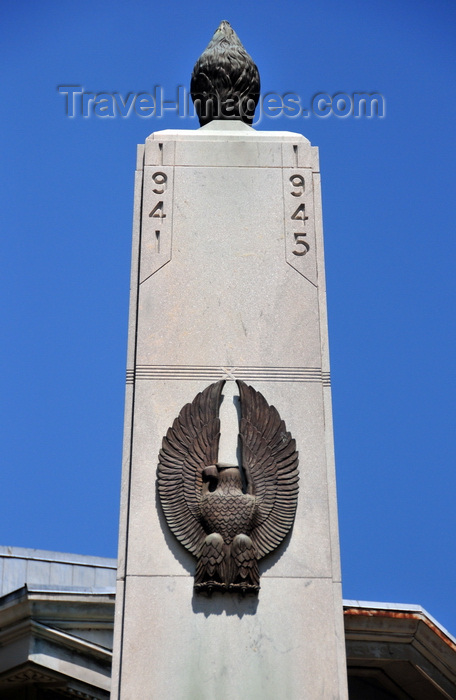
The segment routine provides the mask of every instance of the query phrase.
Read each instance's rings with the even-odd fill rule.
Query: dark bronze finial
[[[250,125],[253,120],[255,110],[260,94],[260,79],[258,70],[250,55],[246,51],[237,35],[228,22],[223,19],[209,44],[194,66],[191,81],[191,94],[201,127],[215,119],[222,120],[240,120]]]

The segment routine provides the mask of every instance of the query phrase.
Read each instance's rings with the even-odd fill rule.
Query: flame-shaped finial
[[[208,46],[197,61],[193,70],[191,81],[191,94],[201,127],[215,119],[224,120],[241,120],[248,124],[252,123],[256,106],[260,95],[260,79],[258,70],[250,55],[247,53],[237,35],[228,22],[223,19]]]

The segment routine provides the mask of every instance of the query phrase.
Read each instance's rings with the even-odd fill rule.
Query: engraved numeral
[[[309,217],[305,215],[305,204],[303,203],[298,206],[298,207],[291,217],[292,220],[299,220],[305,222]]]
[[[164,194],[167,184],[167,177],[165,173],[161,172],[157,172],[153,174],[152,178],[154,182],[158,187],[151,190],[156,194]]]
[[[306,233],[294,233],[294,235],[296,246],[302,246],[302,249],[298,250],[292,250],[293,254],[297,256],[303,256],[309,251],[310,247],[308,243],[301,239],[307,235]]]
[[[305,181],[303,176],[299,174],[294,174],[289,179],[293,187],[299,191],[291,191],[292,196],[296,197],[300,197],[304,193],[305,187]]]
[[[156,205],[153,210],[149,213],[149,217],[158,218],[162,218],[160,219],[166,218],[166,215],[163,211],[163,201],[159,201]]]

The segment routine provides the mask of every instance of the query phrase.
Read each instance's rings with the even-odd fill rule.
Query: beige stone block
[[[319,367],[321,351],[317,310],[317,289],[287,263],[282,197],[282,175],[280,170],[246,169],[215,170],[207,168],[176,168],[174,178],[173,238],[171,260],[141,285],[139,296],[140,325],[138,331],[137,361],[139,365],[217,365],[222,357],[225,364],[267,367]],[[207,200],[217,205],[212,210],[205,208],[201,198],[202,191]],[[258,195],[256,206],[252,206],[252,184]]]
[[[337,675],[329,672],[337,657],[336,626],[333,607],[332,582],[324,579],[307,580],[271,578],[263,581],[259,598],[215,595],[211,599],[192,597],[192,583],[190,579],[175,577],[128,577],[125,612],[131,623],[125,633],[121,685],[123,700],[135,700],[139,697],[164,700],[188,700],[193,697],[202,700],[274,700],[278,698],[340,700],[347,697],[339,686]],[[144,637],[145,630],[152,630],[146,645]],[[342,618],[342,606],[337,615]]]
[[[296,442],[299,453],[300,489],[297,514],[292,536],[262,564],[266,574],[272,570],[275,575],[328,576],[331,570],[329,539],[330,527],[327,493],[327,471],[323,422],[322,386],[316,382],[285,384],[281,382],[258,382],[254,385],[279,411]],[[137,416],[132,458],[131,498],[135,505],[130,514],[128,574],[164,574],[171,573],[176,575],[194,572],[194,560],[170,533],[164,520],[157,500],[155,484],[158,455],[163,437],[182,407],[207,385],[203,382],[168,382],[140,381],[137,388],[135,401]],[[163,406],[163,395],[168,397],[167,405]]]

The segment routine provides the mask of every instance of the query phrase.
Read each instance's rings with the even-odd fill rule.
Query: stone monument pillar
[[[243,120],[218,118],[193,131],[169,130],[153,133],[139,149],[136,178],[123,473],[112,697],[124,700],[330,700],[347,698],[330,391],[318,151],[299,133],[256,131]],[[235,559],[235,540],[213,534],[223,526],[186,502],[189,479],[196,497],[214,492],[210,479],[220,479],[227,463],[244,473],[242,491],[229,491],[233,503],[259,503],[274,481],[278,495],[270,513],[281,533],[259,561],[260,592],[241,566],[235,575],[210,563],[213,542]],[[259,509],[237,527],[251,559],[274,534],[267,516],[257,528]],[[268,428],[256,409],[246,408],[249,395],[279,428]],[[194,570],[204,562],[203,585],[194,588]],[[299,494],[291,471],[297,463],[299,452]],[[280,457],[280,446],[271,447],[274,430],[285,446]],[[192,550],[189,542],[195,532],[203,535]],[[205,410],[208,429],[196,426]],[[255,448],[248,432],[262,433]],[[264,452],[273,455],[266,464]]]

